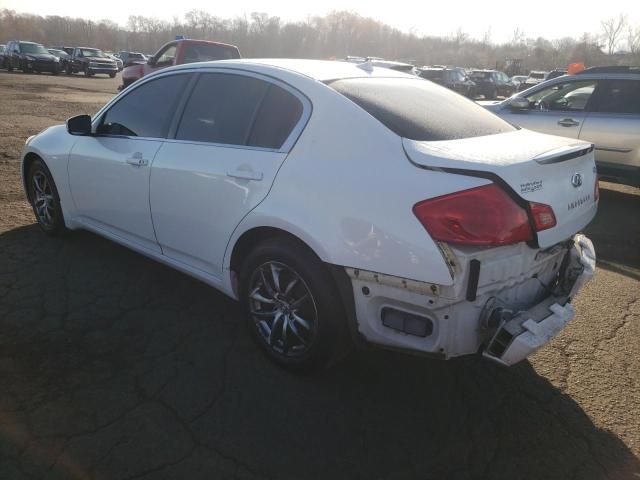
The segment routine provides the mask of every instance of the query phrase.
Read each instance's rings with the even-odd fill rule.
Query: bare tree
[[[627,32],[627,43],[629,51],[633,55],[640,53],[640,26],[636,27],[629,25]]]
[[[620,13],[617,17],[612,17],[601,22],[603,31],[603,35],[607,48],[608,54],[613,55],[627,21],[624,14]]]

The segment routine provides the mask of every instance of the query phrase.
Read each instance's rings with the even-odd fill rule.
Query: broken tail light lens
[[[556,226],[556,220],[555,215],[552,208],[548,205],[532,202],[529,203],[532,216],[536,231],[542,231]]]
[[[493,183],[487,185],[442,196],[417,203],[413,208],[413,212],[424,227],[434,240],[453,244],[483,246],[494,246],[505,245],[532,240],[533,234],[527,211],[521,207],[500,187]]]

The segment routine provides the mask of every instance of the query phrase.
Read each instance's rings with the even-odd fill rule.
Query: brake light
[[[498,246],[533,240],[533,234],[527,212],[494,183],[487,185],[446,195],[417,203],[413,208],[413,212],[432,238],[438,241],[456,244],[483,246]]]
[[[548,229],[554,227],[556,224],[556,219],[553,210],[550,206],[543,204],[532,202],[530,202],[530,208],[534,223],[536,231],[540,231]]]
[[[594,200],[596,203],[599,199],[599,177],[600,176],[596,175],[594,189]]]

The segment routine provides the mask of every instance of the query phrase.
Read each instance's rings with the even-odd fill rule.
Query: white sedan
[[[28,139],[23,154],[22,171],[27,197],[43,230],[51,235],[80,228],[90,230],[199,279],[241,302],[255,339],[270,358],[290,369],[311,370],[334,363],[356,342],[447,358],[480,352],[505,366],[518,362],[549,341],[576,314],[570,300],[593,274],[595,255],[590,241],[578,233],[595,217],[599,195],[591,143],[517,129],[464,97],[420,78],[367,64],[302,60],[233,60],[177,66],[143,78],[114,98],[94,116],[81,115]]]

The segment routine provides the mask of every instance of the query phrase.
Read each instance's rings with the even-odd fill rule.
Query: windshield
[[[328,82],[330,86],[362,108],[399,136],[418,141],[452,140],[501,133],[516,130],[511,125],[482,107],[458,94],[431,82],[425,82],[418,78],[354,78]]]
[[[27,43],[20,43],[20,50],[22,53],[31,54],[47,54],[49,53],[43,46],[39,44]]]
[[[104,54],[101,50],[95,49],[83,49],[85,48],[81,49],[82,56],[87,57],[89,57],[108,58],[106,54]]]

